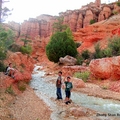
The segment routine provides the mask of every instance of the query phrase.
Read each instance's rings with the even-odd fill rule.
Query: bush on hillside
[[[15,52],[19,52],[21,47],[20,45],[13,43],[15,44],[10,45],[8,48],[10,51]]]
[[[51,36],[51,37],[50,41],[46,47],[46,54],[49,60],[56,63],[58,62],[60,57],[65,57],[67,55],[71,55],[69,56],[75,57],[77,54],[77,49],[75,44],[73,40],[70,36],[71,35],[68,35],[66,31],[62,32],[57,32]]]
[[[83,61],[84,63],[84,59],[79,53],[76,58],[77,59],[77,63],[75,64],[79,65],[82,65]]]
[[[5,70],[5,66],[3,62],[0,62],[0,72],[4,72]]]
[[[112,15],[117,15],[119,13],[116,11],[111,12],[114,14]]]
[[[118,5],[116,6],[120,6],[120,2],[115,3]]]
[[[106,57],[112,57],[112,49],[111,48],[107,48],[102,51],[103,52],[103,56]]]
[[[100,47],[100,46],[99,42],[98,44],[96,44],[94,48],[95,48],[95,52],[93,53],[94,59],[103,58],[104,56],[103,52]]]
[[[82,43],[77,42],[75,43],[77,48],[81,46]]]
[[[13,42],[14,36],[14,35],[12,31],[10,30],[5,30],[0,24],[0,60],[4,60],[6,57],[7,52],[8,48],[14,41]]]
[[[75,72],[73,76],[77,78],[79,78],[83,80],[84,82],[88,82],[87,81],[90,75],[90,72],[88,71],[84,71],[86,72]]]
[[[32,47],[29,45],[25,46],[22,46],[20,49],[20,51],[23,53],[21,54],[26,54],[30,55],[32,52]]]
[[[52,26],[53,29],[53,33],[58,32],[62,32],[66,30],[68,26],[65,24],[63,24],[63,19],[65,18],[61,17],[58,17],[56,22],[54,22]]]
[[[95,22],[94,18],[93,20],[92,18],[90,21],[90,24],[94,24]]]
[[[113,57],[114,56],[119,56],[120,54],[120,37],[116,36],[114,37],[109,41],[108,48],[111,49]]]
[[[4,60],[6,57],[7,56],[5,48],[0,47],[0,60]]]
[[[90,52],[88,50],[84,50],[84,52],[83,50],[81,54],[82,56],[85,60],[90,58]]]

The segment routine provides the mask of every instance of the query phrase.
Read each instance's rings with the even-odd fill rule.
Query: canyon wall
[[[30,36],[33,39],[37,38],[35,37],[44,38],[50,36],[52,33],[52,27],[53,23],[57,20],[58,17],[63,17],[63,24],[67,24],[70,28],[73,31],[71,32],[75,32],[77,31],[81,28],[85,28],[86,26],[90,25],[90,21],[99,22],[103,20],[105,20],[112,16],[113,14],[117,14],[120,13],[120,7],[115,3],[105,4],[101,4],[101,2],[100,0],[96,0],[95,3],[92,2],[87,5],[83,6],[82,7],[82,8],[75,10],[68,10],[65,12],[63,12],[59,13],[59,16],[55,16],[47,15],[44,14],[39,16],[35,18],[31,18],[28,20],[24,21],[21,25],[16,23],[12,22],[9,23],[9,26],[16,31],[16,34],[18,37],[26,34]]]

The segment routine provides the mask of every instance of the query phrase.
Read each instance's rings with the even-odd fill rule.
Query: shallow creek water
[[[59,120],[61,119],[59,115],[59,113],[62,109],[60,110],[58,106],[57,105],[54,100],[50,99],[52,98],[55,99],[56,97],[56,89],[55,85],[49,82],[43,77],[45,73],[44,71],[38,71],[37,69],[41,67],[42,66],[36,66],[34,70],[34,72],[38,72],[37,73],[32,75],[32,79],[30,85],[30,86],[35,89],[34,90],[37,96],[41,98],[52,110],[53,112],[51,116],[51,119],[54,120]],[[88,96],[85,94],[78,92],[72,92],[71,98],[74,104],[88,108],[89,108],[96,111],[101,112],[103,112],[111,114],[118,114],[120,115],[120,102],[118,101],[106,99],[98,98],[99,97]],[[63,98],[65,97],[64,90],[62,90]],[[120,116],[117,117],[119,117],[120,119]]]

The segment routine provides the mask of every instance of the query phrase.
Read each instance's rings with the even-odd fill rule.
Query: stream
[[[60,108],[59,107],[55,102],[54,100],[56,99],[56,86],[48,81],[47,79],[44,79],[45,72],[37,69],[41,67],[42,66],[37,66],[34,68],[34,72],[38,72],[32,75],[32,79],[30,83],[30,85],[34,90],[37,96],[45,102],[50,108],[53,112],[51,116],[51,119],[54,120],[60,120],[62,119],[59,113],[64,109]],[[106,99],[99,98],[97,97],[89,96],[85,94],[79,92],[75,92],[73,91],[71,95],[71,100],[72,98],[73,103],[79,106],[82,106],[86,108],[89,108],[96,111],[104,113],[103,112],[110,114],[119,114],[118,118],[120,119],[120,102],[118,101]],[[62,93],[64,99],[65,97],[64,90],[62,90]]]

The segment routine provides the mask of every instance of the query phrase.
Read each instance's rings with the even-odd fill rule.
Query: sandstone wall
[[[21,36],[21,35],[25,34],[29,35],[32,39],[35,39],[36,36],[39,36],[41,38],[50,36],[52,32],[52,27],[53,23],[57,20],[57,17],[64,17],[63,24],[67,24],[73,32],[79,31],[79,29],[87,26],[90,25],[90,21],[92,20],[96,20],[94,21],[97,22],[107,19],[113,15],[114,14],[120,13],[120,8],[116,3],[112,3],[108,5],[104,4],[103,3],[102,5],[100,0],[96,0],[96,2],[95,3],[91,3],[85,6],[82,6],[82,8],[75,10],[68,10],[65,12],[63,12],[59,13],[59,16],[55,16],[45,15],[44,14],[39,16],[35,18],[31,18],[27,21],[24,21],[21,25],[20,27],[16,26],[18,25],[12,23],[11,25],[10,23],[8,24],[17,31],[17,36]],[[19,29],[17,28],[21,28]]]

